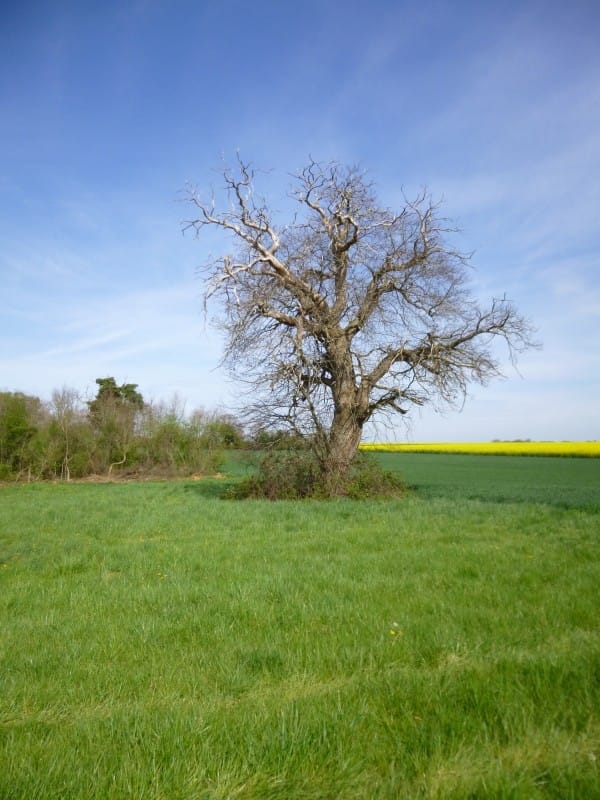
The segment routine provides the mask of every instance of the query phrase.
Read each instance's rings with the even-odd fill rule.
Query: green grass
[[[421,489],[404,501],[283,503],[223,501],[218,497],[227,481],[99,485],[39,485],[0,488],[0,799],[61,798],[224,798],[600,798],[600,607],[599,516],[593,480],[576,502],[536,503],[470,498],[470,494],[486,495],[485,478],[460,483],[455,469],[444,497],[443,474],[416,470],[401,456],[408,481]],[[530,474],[509,489],[495,482],[498,497],[526,493]],[[585,483],[577,471],[575,489]]]
[[[600,459],[569,458],[563,457],[468,455],[412,453],[376,453],[375,457],[384,468],[402,473],[422,497],[458,497],[499,502],[516,502],[543,503],[565,508],[589,508],[600,512]]]

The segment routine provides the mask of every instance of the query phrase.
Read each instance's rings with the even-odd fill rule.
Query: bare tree
[[[366,422],[384,414],[406,414],[411,407],[434,402],[456,403],[464,398],[469,382],[484,383],[501,372],[492,344],[495,339],[505,340],[511,357],[531,345],[531,327],[503,296],[482,309],[467,291],[467,257],[447,244],[452,230],[424,192],[396,213],[379,206],[372,186],[360,171],[334,163],[322,165],[312,161],[296,176],[292,196],[299,210],[290,224],[281,226],[265,201],[257,199],[254,190],[254,169],[240,161],[236,169],[223,171],[230,204],[221,212],[192,190],[189,197],[196,210],[195,218],[184,224],[199,234],[207,227],[221,229],[233,239],[235,250],[202,268],[207,280],[206,298],[220,301],[220,322],[226,334],[224,361],[235,378],[247,382],[255,396],[250,415],[263,426],[284,424],[307,436],[319,459],[325,492],[335,495],[342,492]]]
[[[67,481],[71,480],[71,468],[73,431],[77,423],[81,421],[82,414],[79,395],[76,391],[63,386],[62,390],[53,390],[50,408],[61,439],[60,468],[60,478]]]

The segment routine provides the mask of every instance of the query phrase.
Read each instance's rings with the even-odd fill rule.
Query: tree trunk
[[[125,452],[121,460],[116,461],[110,464],[108,472],[108,475],[111,475],[114,466],[118,466],[124,464],[126,460],[127,456],[127,452]]]
[[[362,426],[351,411],[335,414],[325,451],[321,461],[324,493],[328,496],[341,496],[345,494],[347,489],[351,464],[356,454],[362,433]]]

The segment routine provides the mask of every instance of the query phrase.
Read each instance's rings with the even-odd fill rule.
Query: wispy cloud
[[[166,7],[142,0],[130,9],[99,14],[51,12],[42,20],[23,12],[0,61],[11,80],[2,84],[4,116],[1,137],[7,166],[0,180],[1,386],[49,396],[51,390],[64,384],[93,391],[95,377],[106,375],[139,383],[144,395],[161,398],[178,391],[191,405],[224,403],[230,393],[224,374],[217,369],[222,340],[203,320],[197,267],[230,246],[210,231],[197,242],[180,234],[180,223],[193,209],[174,201],[187,180],[203,182],[208,195],[221,151],[229,161],[237,148],[260,167],[275,167],[260,183],[282,215],[289,209],[289,198],[276,195],[309,155],[361,164],[370,170],[383,201],[395,207],[426,184],[435,198],[446,197],[443,209],[463,230],[457,246],[474,253],[473,290],[483,301],[504,292],[536,323],[545,348],[522,357],[521,374],[475,392],[461,413],[415,415],[412,433],[416,438],[569,437],[600,434],[596,397],[600,391],[600,263],[600,181],[600,53],[594,36],[600,16],[593,3],[562,4],[555,0],[505,4],[437,3],[413,6],[376,1],[368,13],[352,0],[345,15],[322,3],[241,6],[233,19],[221,4],[200,8],[186,2],[185,22]]]
[[[93,384],[94,379],[106,373],[119,375],[138,382],[157,398],[170,396],[174,391],[193,388],[190,399],[193,403],[208,405],[223,402],[227,390],[223,376],[216,376],[214,371],[218,363],[221,346],[219,339],[204,322],[197,283],[189,282],[157,290],[141,290],[123,293],[116,288],[114,293],[99,300],[87,299],[80,304],[68,304],[59,318],[55,314],[46,316],[38,337],[26,339],[13,355],[7,354],[0,361],[0,375],[10,378],[10,388],[47,395],[50,375],[50,386],[72,385],[76,388]],[[47,348],[46,342],[54,340],[60,343]]]

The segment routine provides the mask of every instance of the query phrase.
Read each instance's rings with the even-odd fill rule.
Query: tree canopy
[[[243,161],[223,175],[229,203],[220,211],[214,198],[205,201],[196,190],[189,195],[196,215],[184,225],[200,235],[206,227],[226,232],[234,249],[203,266],[207,299],[217,300],[220,324],[226,335],[224,362],[238,381],[246,383],[252,392],[247,414],[261,427],[285,425],[307,437],[318,456],[327,493],[341,493],[366,422],[386,414],[405,414],[413,407],[433,403],[455,403],[463,399],[471,382],[484,383],[501,372],[493,341],[505,341],[510,357],[532,345],[531,326],[505,297],[493,298],[484,308],[469,294],[467,275],[468,257],[449,244],[452,229],[425,191],[395,212],[381,205],[366,175],[356,168],[312,161],[294,177],[292,192],[298,211],[285,225],[255,191],[255,171]]]

